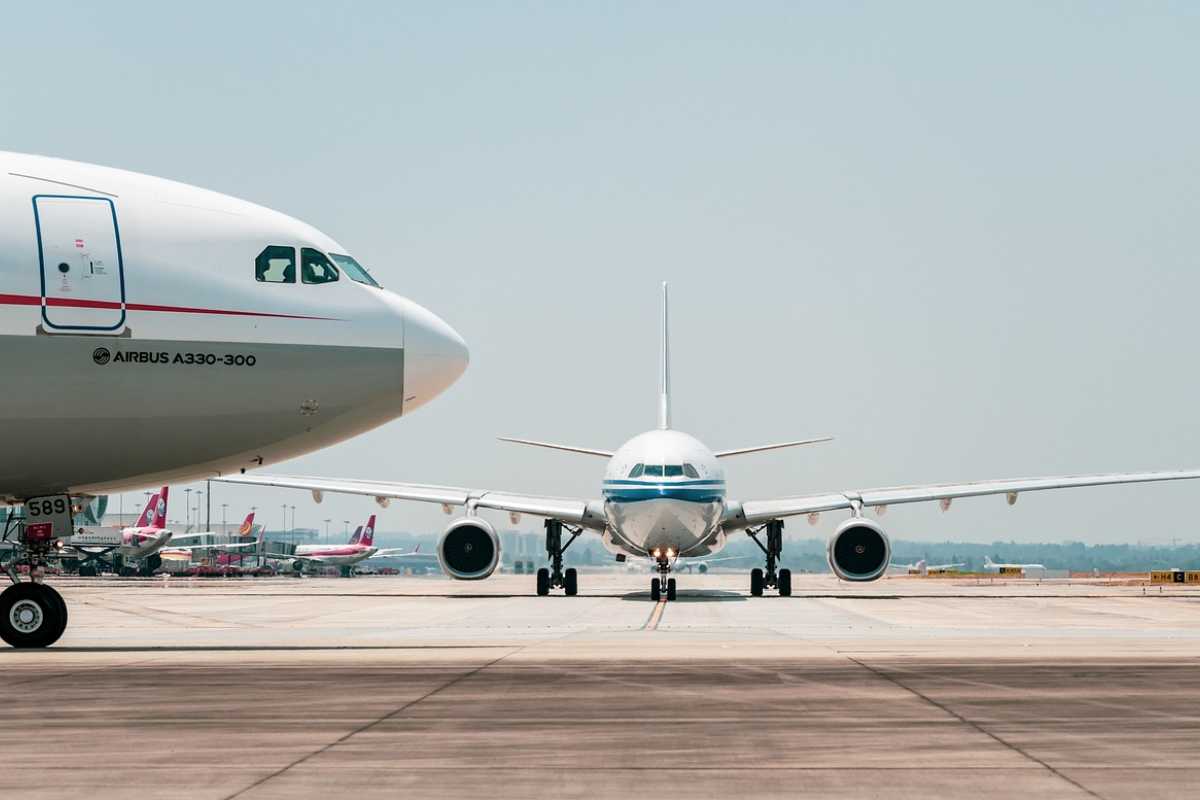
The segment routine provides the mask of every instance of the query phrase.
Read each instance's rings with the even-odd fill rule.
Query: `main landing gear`
[[[782,552],[783,540],[782,534],[784,525],[782,520],[772,520],[757,528],[747,529],[747,533],[766,555],[766,569],[755,568],[750,573],[750,590],[752,595],[761,596],[765,588],[777,589],[779,595],[785,597],[790,596],[792,592],[790,568],[775,569]],[[759,533],[765,533],[766,545],[759,538]]]
[[[537,571],[536,580],[537,595],[547,596],[552,588],[563,588],[566,596],[576,596],[578,589],[577,569],[571,568],[563,570],[563,555],[568,548],[582,532],[582,528],[570,527],[558,520],[549,519],[545,521],[547,555],[551,561],[551,568],[541,568]],[[562,536],[565,527],[571,535],[564,545]]]
[[[651,580],[650,596],[652,601],[659,602],[665,593],[665,600],[672,601],[676,600],[676,579],[669,577],[671,566],[670,559],[660,555],[657,559],[657,568],[660,575]]]
[[[68,614],[66,603],[57,591],[41,582],[45,572],[46,559],[52,546],[48,539],[33,540],[25,538],[23,531],[19,546],[13,550],[13,558],[2,567],[12,583],[0,595],[0,639],[16,648],[46,648],[61,637],[67,626]],[[21,581],[17,571],[18,564],[28,565],[30,581]],[[14,519],[10,518],[6,525],[5,540],[12,530]]]

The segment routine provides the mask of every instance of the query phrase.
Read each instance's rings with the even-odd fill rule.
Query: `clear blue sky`
[[[603,462],[493,442],[502,433],[610,448],[654,423],[656,282],[673,282],[676,424],[717,448],[831,433],[836,443],[730,461],[730,491],[741,498],[898,483],[1073,472],[1200,466],[1197,298],[1200,294],[1200,6],[1189,3],[778,3],[528,4],[58,3],[6,8],[0,64],[0,146],[135,169],[245,197],[302,218],[338,238],[387,285],[438,311],[468,338],[474,360],[464,380],[433,405],[382,430],[281,467],[289,471],[461,484],[594,497]],[[1012,510],[1000,498],[958,502],[951,512],[894,508],[885,521],[906,539],[1188,540],[1200,487],[1176,485],[1028,495]],[[331,498],[316,507],[306,494],[224,489],[219,502],[270,507],[296,503],[298,525],[366,516],[368,500]],[[379,528],[430,530],[444,521],[439,511],[393,503]]]

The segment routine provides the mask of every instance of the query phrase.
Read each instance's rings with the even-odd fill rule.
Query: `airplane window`
[[[349,256],[334,253],[330,253],[329,256],[338,267],[351,279],[357,282],[376,287],[380,286],[370,275],[365,268],[360,265],[356,260]]]
[[[295,249],[291,247],[272,245],[266,247],[257,257],[255,261],[255,277],[258,282],[295,283]]]
[[[645,465],[643,464],[638,464],[634,466],[629,474],[629,478],[634,478],[641,477],[643,473]]]
[[[301,248],[301,272],[303,284],[319,284],[337,281],[339,276],[338,271],[322,253],[312,248]]]
[[[700,476],[698,472],[694,466],[689,463],[683,463],[683,470],[685,475],[690,478],[699,478]]]
[[[646,465],[644,471],[644,475],[662,477],[663,473],[663,467],[660,465]]]
[[[665,477],[679,477],[683,475],[683,469],[682,465],[665,465]]]

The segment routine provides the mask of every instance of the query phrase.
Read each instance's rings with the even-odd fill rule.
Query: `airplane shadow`
[[[749,599],[745,595],[735,592],[719,590],[679,590],[673,603],[692,603],[731,602],[745,601]],[[623,601],[653,603],[648,592],[632,592],[620,596]]]

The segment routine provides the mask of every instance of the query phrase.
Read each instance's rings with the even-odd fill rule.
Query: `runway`
[[[534,597],[528,576],[501,576],[475,584],[423,578],[119,581],[55,580],[71,607],[71,626],[59,645],[45,652],[0,650],[6,696],[0,708],[0,796],[119,798],[295,798],[340,793],[356,797],[627,798],[1028,796],[1124,798],[1186,794],[1200,787],[1200,590],[1105,583],[896,579],[854,587],[825,576],[797,576],[794,598],[749,598],[742,575],[681,576],[679,601],[650,603],[642,575],[584,575],[579,597]]]

